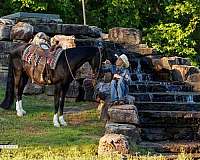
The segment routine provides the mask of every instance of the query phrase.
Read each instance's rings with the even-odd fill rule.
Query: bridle
[[[99,62],[97,76],[95,76],[94,81],[97,81],[98,77],[99,77],[100,71],[102,60],[102,54],[101,49],[102,48],[98,47],[100,57]],[[75,82],[77,79],[74,75],[71,68],[69,61],[67,57],[67,53],[65,49],[65,57],[69,70],[72,77]]]

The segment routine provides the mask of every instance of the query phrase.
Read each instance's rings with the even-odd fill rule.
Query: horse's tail
[[[10,54],[9,56],[9,62],[8,71],[8,75],[6,89],[5,97],[3,101],[0,105],[0,107],[6,109],[10,109],[12,104],[13,104],[14,100],[14,74],[13,69],[14,69],[12,61],[12,58]]]

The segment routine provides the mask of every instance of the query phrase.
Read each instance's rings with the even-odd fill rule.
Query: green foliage
[[[199,12],[200,8],[200,0],[150,0],[152,1],[146,0],[85,0],[86,14],[87,24],[91,25],[95,25],[101,28],[106,32],[113,27],[126,27],[137,28],[143,31],[144,43],[148,43],[148,45],[157,49],[160,54],[171,55],[177,55],[189,57],[195,59],[200,59],[199,53],[200,51],[200,26],[199,22],[200,16]],[[0,15],[4,15],[19,11],[38,12],[51,13],[60,14],[65,23],[83,23],[82,12],[82,4],[80,0],[4,0],[0,2]]]

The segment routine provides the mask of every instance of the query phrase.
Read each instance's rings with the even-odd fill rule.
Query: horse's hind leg
[[[23,110],[22,103],[22,96],[24,88],[27,83],[28,79],[28,77],[20,71],[16,72],[15,73],[15,86],[16,102],[16,107],[17,115],[19,116],[23,116],[25,114],[27,113]]]
[[[23,108],[22,103],[22,97],[24,89],[28,81],[28,76],[24,74],[22,74],[18,88],[18,104],[21,111],[23,115],[27,113],[26,112]]]

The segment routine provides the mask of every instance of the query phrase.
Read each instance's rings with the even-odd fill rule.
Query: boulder
[[[191,63],[191,60],[188,58],[186,58],[174,56],[172,57],[168,57],[168,58],[170,65],[189,65],[190,67]]]
[[[26,42],[27,42],[31,39],[33,38],[33,30],[34,32],[33,26],[27,23],[22,22],[18,22],[15,26],[12,27],[11,34],[11,39],[14,40],[22,40]]]
[[[110,119],[111,122],[122,123],[139,124],[138,114],[137,109],[134,105],[115,105],[117,106],[112,106],[112,107],[108,109],[108,112]]]
[[[44,87],[40,86],[36,84],[31,83],[31,81],[29,81],[26,86],[23,93],[26,95],[36,95],[44,93]]]
[[[108,134],[122,134],[128,137],[129,140],[130,138],[131,142],[135,142],[136,143],[140,141],[141,140],[140,137],[140,129],[135,126],[136,125],[128,124],[123,124],[108,122],[105,127],[106,129],[105,133]]]
[[[128,141],[124,135],[118,134],[107,134],[105,135],[100,139],[99,144],[98,151],[98,155],[105,155],[114,153],[121,154],[128,154],[129,152],[129,145]]]
[[[83,36],[98,38],[100,38],[102,33],[102,30],[99,28],[95,26],[82,25],[78,24],[65,24],[47,23],[39,23],[34,25],[34,32],[44,32],[48,34],[58,34],[71,35],[75,35],[76,37]]]
[[[200,73],[195,73],[187,77],[187,81],[190,82],[200,82]]]
[[[19,46],[23,44],[18,42],[4,41],[0,41],[0,53],[5,55],[5,54]]]
[[[117,28],[113,28],[109,30],[109,34],[108,36],[109,40],[117,43],[132,44],[140,44],[141,42],[141,38],[142,34],[141,34],[140,30],[132,28],[125,28],[115,27]]]
[[[9,19],[0,18],[0,25],[3,25],[1,24],[6,25],[14,25],[14,21]]]
[[[197,70],[199,73],[199,69],[198,68],[194,66],[182,65],[172,65],[172,69],[175,70],[180,73],[183,79],[183,81],[187,80],[187,77],[193,73],[197,73]]]
[[[10,40],[10,34],[12,26],[13,25],[10,25],[0,24],[0,40]]]
[[[129,51],[129,52],[138,53],[141,55],[146,55],[144,56],[149,55],[156,54],[156,49],[152,48],[150,48],[145,44],[130,44],[132,45],[128,44],[129,45],[125,44],[123,47]]]

